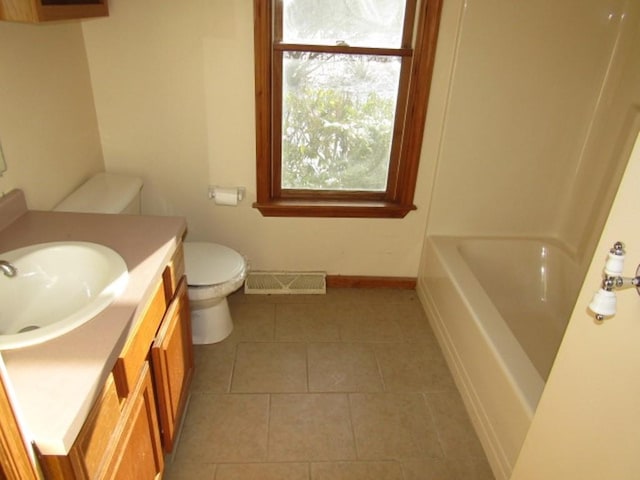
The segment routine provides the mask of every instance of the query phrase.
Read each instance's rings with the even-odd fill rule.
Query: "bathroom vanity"
[[[187,227],[183,218],[27,211],[22,193],[13,191],[0,201],[0,252],[31,244],[54,241],[77,240],[103,244],[118,252],[128,264],[129,280],[125,292],[92,320],[68,333],[39,345],[1,352],[7,372],[7,386],[26,439],[33,442],[45,478],[61,479],[133,478],[145,480],[159,477],[164,468],[164,454],[173,451],[177,430],[186,405],[193,368],[193,358],[189,306],[184,271],[182,239]]]

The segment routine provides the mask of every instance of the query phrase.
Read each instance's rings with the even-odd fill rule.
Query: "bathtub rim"
[[[464,304],[478,326],[484,341],[490,345],[504,373],[512,384],[516,386],[516,392],[520,401],[530,418],[532,418],[544,388],[545,382],[492,301],[458,249],[459,242],[476,240],[489,241],[511,241],[520,242],[525,241],[553,245],[564,251],[568,256],[573,257],[562,244],[553,240],[529,237],[503,237],[431,235],[426,238],[433,243],[434,251],[438,256],[438,260],[454,285]],[[480,318],[478,309],[488,317],[484,320]],[[467,288],[460,284],[464,281],[468,283]],[[506,364],[505,359],[509,359],[510,364]],[[463,273],[463,279],[458,277]],[[489,331],[493,333],[493,338]]]

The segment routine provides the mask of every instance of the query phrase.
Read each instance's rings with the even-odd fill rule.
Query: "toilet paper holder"
[[[216,204],[225,205],[235,205],[244,199],[246,192],[245,187],[224,187],[216,185],[210,185],[208,188],[208,198],[214,200]]]
[[[609,251],[603,272],[603,278],[601,287],[595,294],[588,308],[595,314],[596,320],[601,321],[606,317],[615,315],[617,304],[616,298],[614,290],[629,287],[635,287],[640,295],[640,265],[636,268],[636,277],[622,277],[625,255],[624,243],[617,241]]]

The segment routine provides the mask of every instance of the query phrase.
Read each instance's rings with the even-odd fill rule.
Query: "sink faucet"
[[[0,269],[5,276],[10,277],[15,277],[17,274],[17,268],[9,262],[4,260],[0,260]]]

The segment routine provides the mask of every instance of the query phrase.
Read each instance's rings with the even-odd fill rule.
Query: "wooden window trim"
[[[337,192],[317,192],[312,195],[307,192],[295,192],[282,195],[279,186],[274,186],[274,179],[279,177],[279,162],[272,162],[274,147],[272,143],[272,115],[275,101],[280,101],[272,94],[273,76],[273,49],[278,54],[294,46],[283,43],[272,49],[274,35],[273,26],[274,15],[282,14],[273,10],[273,0],[254,0],[255,99],[256,103],[256,176],[257,198],[253,206],[265,216],[296,217],[348,217],[371,218],[403,218],[416,207],[413,202],[415,191],[435,55],[435,50],[442,4],[442,0],[422,0],[418,7],[414,50],[410,60],[412,64],[408,78],[400,80],[408,83],[405,95],[398,98],[398,103],[404,111],[404,127],[393,135],[401,135],[400,140],[393,143],[400,150],[390,178],[393,184],[388,187],[386,194],[361,195],[353,200],[350,195],[341,195]],[[405,33],[403,48],[395,50],[395,54],[406,49],[409,38]],[[339,53],[343,47],[338,46],[334,49]],[[409,8],[414,8],[413,3],[408,1]]]

